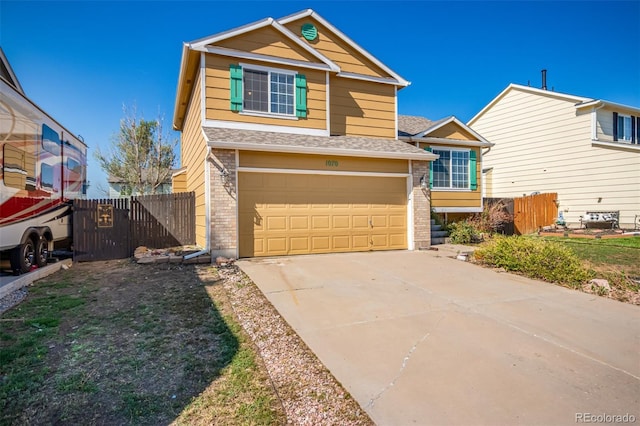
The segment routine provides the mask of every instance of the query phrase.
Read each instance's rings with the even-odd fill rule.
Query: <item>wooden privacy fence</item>
[[[181,245],[195,244],[195,193],[183,193],[139,196],[117,199],[75,200],[73,204],[73,232],[74,260],[79,261],[105,260],[130,257],[137,246],[146,246],[154,248],[164,248]]]
[[[557,193],[545,193],[515,198],[486,198],[482,201],[488,206],[498,203],[502,203],[505,209],[513,218],[513,223],[504,225],[504,234],[509,235],[515,234],[520,235],[532,233],[537,231],[542,227],[551,225],[555,223],[558,215],[557,200]]]

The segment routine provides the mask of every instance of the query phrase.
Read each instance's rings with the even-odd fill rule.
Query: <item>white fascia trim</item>
[[[391,78],[378,77],[355,73],[340,72],[336,75],[339,77],[364,81],[380,83],[387,84],[391,84],[397,87],[402,85],[398,80]]]
[[[211,36],[194,41],[188,44],[191,49],[200,49],[204,48],[208,45],[259,29],[267,26],[271,26],[300,47],[330,67],[330,69],[337,72],[340,70],[339,66],[318,51],[302,41],[293,33],[281,24],[269,17],[265,19]]]
[[[428,129],[414,136],[414,138],[426,138],[428,134],[450,123],[454,123],[461,127],[463,130],[467,131],[477,138],[478,141],[484,143],[482,146],[491,146],[495,145],[489,142],[479,134],[454,116],[452,116],[447,119]]]
[[[436,144],[441,145],[457,145],[471,147],[491,147],[495,145],[495,144],[488,142],[461,140],[444,138],[426,137],[419,138],[417,137],[400,137],[401,140],[409,142],[420,142]]]
[[[307,9],[298,13],[287,16],[278,20],[279,23],[284,24],[306,17],[312,17],[339,37],[345,42],[353,47],[353,48],[397,80],[397,84],[404,87],[408,86],[412,84],[393,71],[372,55],[323,18],[311,9]]]
[[[479,112],[466,123],[470,127],[482,115],[488,110],[510,91],[514,89],[535,94],[550,96],[577,103],[588,102],[593,99],[582,97],[546,90],[545,90],[512,83],[492,100]]]
[[[211,147],[229,149],[235,149],[251,151],[277,152],[303,154],[344,156],[351,157],[377,158],[411,160],[432,161],[439,157],[428,152],[417,154],[390,152],[366,151],[351,149],[319,148],[315,147],[308,147],[284,145],[270,145],[257,143],[214,141],[209,141],[208,144]]]
[[[587,102],[579,103],[575,105],[576,109],[580,109],[591,106],[596,107],[604,107],[604,106],[617,109],[630,111],[635,114],[640,114],[640,108],[622,104],[612,102],[604,100],[593,100]]]
[[[241,130],[251,130],[281,133],[296,134],[314,136],[329,136],[329,131],[324,129],[313,129],[297,127],[252,123],[248,123],[228,121],[224,121],[207,119],[203,123],[203,127],[221,128]]]
[[[205,54],[201,52],[200,57],[200,97],[201,123],[206,122],[206,68],[205,70],[206,65],[206,61]],[[185,112],[185,120],[186,118],[186,110]]]
[[[320,70],[324,71],[328,70],[332,70],[330,66],[325,64],[309,62],[292,59],[277,57],[249,52],[245,52],[226,48],[205,46],[205,47],[193,49],[195,50],[208,53],[241,59],[245,59],[282,65],[293,67]]]
[[[410,176],[408,173],[395,173],[373,172],[363,172],[341,171],[326,170],[306,169],[290,169],[270,168],[248,167],[238,167],[238,172],[267,173],[290,174],[319,175],[332,175],[349,176],[372,177],[395,177],[406,178]]]
[[[434,207],[433,210],[437,213],[478,213],[483,211],[482,207]]]
[[[283,25],[277,21],[274,21],[272,25],[281,32],[294,42],[312,55],[317,58],[330,67],[332,71],[339,72],[340,68],[336,63],[332,61],[320,52],[298,38],[293,32],[288,29]]]
[[[255,30],[264,27],[271,25],[274,21],[274,19],[269,17],[264,19],[225,31],[199,39],[186,43],[190,47],[194,49],[223,40]]]
[[[616,142],[607,142],[596,140],[592,140],[591,143],[593,147],[609,148],[627,151],[637,152],[640,151],[640,145],[636,144]]]
[[[173,126],[174,130],[179,130],[179,128],[176,124],[175,120],[178,116],[178,111],[180,103],[180,99],[182,83],[187,65],[187,61],[189,49],[188,45],[185,43],[183,43],[181,62],[177,84],[176,91],[176,95],[174,107],[174,119]],[[184,123],[181,123],[181,128]]]

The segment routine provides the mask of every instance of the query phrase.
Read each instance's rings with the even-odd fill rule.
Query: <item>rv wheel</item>
[[[48,243],[45,237],[40,237],[36,243],[35,254],[35,261],[39,267],[43,267],[47,265],[48,253]]]
[[[13,249],[11,253],[10,261],[12,270],[17,274],[25,273],[29,272],[34,262],[35,258],[34,244],[31,239],[27,239],[27,241],[19,246]]]

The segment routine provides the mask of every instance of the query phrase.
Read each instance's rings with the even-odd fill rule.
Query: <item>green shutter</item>
[[[477,190],[477,168],[476,151],[471,149],[470,154],[470,159],[469,163],[470,173],[470,189],[473,190]]]
[[[433,161],[430,161],[429,164],[429,188],[432,189],[433,187]],[[429,152],[432,152],[432,148],[430,147],[426,147],[425,150]]]
[[[242,79],[243,77],[242,68],[240,65],[230,64],[230,99],[231,105],[230,109],[233,111],[242,111],[243,98]]]
[[[306,76],[301,74],[296,74],[296,116],[298,117],[307,118],[307,89]]]

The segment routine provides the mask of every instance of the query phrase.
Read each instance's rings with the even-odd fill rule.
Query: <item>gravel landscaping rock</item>
[[[296,425],[373,425],[372,421],[366,413],[359,405],[344,389],[291,328],[255,285],[236,265],[208,269],[218,274],[228,295],[238,320],[255,344],[266,368],[287,415],[287,424]]]
[[[0,299],[0,315],[6,311],[19,303],[26,298],[28,292],[26,288],[22,288],[16,290],[11,293]]]

